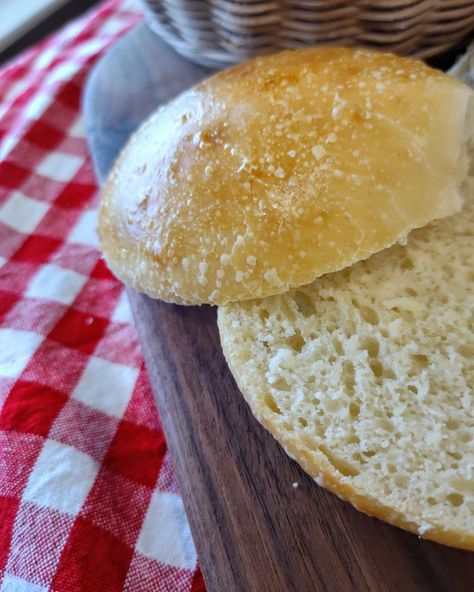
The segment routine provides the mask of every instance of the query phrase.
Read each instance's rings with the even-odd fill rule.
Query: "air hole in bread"
[[[459,429],[460,425],[460,421],[456,419],[452,419],[452,418],[446,421],[446,427],[451,430],[455,430]]]
[[[283,378],[279,378],[278,380],[271,384],[271,387],[276,390],[281,391],[286,391],[290,390],[290,387],[287,381]]]
[[[259,308],[258,314],[261,321],[264,322],[269,318],[269,313],[267,309],[261,308],[260,310]]]
[[[363,319],[365,321],[371,324],[372,325],[378,325],[379,321],[379,317],[376,311],[372,308],[367,306],[364,306],[360,308],[360,312]]]
[[[333,337],[333,340],[332,340],[335,351],[337,355],[342,356],[344,355],[344,349],[341,342],[337,337]]]
[[[463,455],[456,451],[447,451],[448,456],[449,455],[456,460],[461,460]]]
[[[373,337],[367,337],[363,342],[363,347],[367,352],[370,357],[376,357],[379,355],[380,347],[379,343],[377,339]]]
[[[371,369],[375,377],[379,378],[383,376],[384,371],[382,365],[378,359],[371,359],[369,363]]]
[[[349,477],[354,477],[359,475],[360,471],[355,467],[346,461],[338,457],[331,452],[329,450],[326,446],[322,445],[318,448],[325,456],[327,459],[336,470],[343,475]]]
[[[420,369],[425,368],[428,366],[429,361],[427,356],[422,354],[415,354],[413,355],[412,356],[412,360],[414,364],[414,366]]]
[[[404,320],[412,324],[415,320],[414,314],[410,310],[399,308],[401,307],[395,306],[390,309]]]
[[[313,316],[315,313],[314,303],[310,297],[302,291],[299,290],[295,292],[294,297],[298,310],[303,316],[307,318]]]
[[[293,350],[297,352],[301,352],[305,344],[305,341],[301,334],[300,330],[296,330],[294,335],[288,338],[287,340],[288,344]]]
[[[346,360],[343,365],[342,377],[344,382],[344,384],[346,391],[349,396],[353,396],[354,392],[355,382],[355,371],[354,366],[352,362]]]
[[[457,507],[461,506],[464,502],[464,496],[458,493],[454,492],[453,492],[446,497],[447,500],[452,506]]]
[[[360,408],[359,404],[352,402],[349,406],[349,411],[351,418],[355,419],[359,417],[360,413]]]
[[[408,257],[405,257],[401,260],[400,265],[401,268],[406,270],[410,270],[414,268],[414,264],[412,260],[407,256]]]
[[[348,436],[346,440],[347,444],[359,444],[360,442],[360,438],[355,434],[350,434],[352,435]]]
[[[298,420],[299,424],[303,427],[307,427],[308,426],[308,422],[305,418],[301,417],[299,417]]]
[[[281,411],[275,400],[270,394],[266,394],[265,399],[265,403],[268,408],[273,412],[277,414],[281,415]]]
[[[406,487],[408,483],[408,479],[406,475],[396,475],[394,478],[395,483],[398,487],[403,488],[405,488]]]

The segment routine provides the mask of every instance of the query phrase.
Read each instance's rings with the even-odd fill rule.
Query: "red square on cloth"
[[[16,164],[6,161],[0,163],[0,187],[11,189],[15,189],[19,187],[25,179],[27,179],[30,173],[27,169]]]
[[[42,148],[51,149],[55,148],[64,139],[64,134],[55,127],[41,120],[38,120],[33,124],[25,135],[25,139],[29,142],[37,145]]]
[[[67,395],[46,386],[21,380],[18,380],[6,400],[0,415],[0,429],[33,434],[46,437],[55,418],[67,400]]]
[[[109,322],[103,318],[95,316],[70,308],[69,308],[66,313],[59,321],[48,336],[48,338],[68,347],[76,349],[85,353],[92,354],[98,342],[102,337]]]
[[[91,277],[99,279],[105,279],[115,281],[115,277],[109,269],[104,260],[104,259],[100,258],[91,273]]]
[[[149,487],[154,487],[161,467],[163,457],[167,448],[163,432],[136,425],[126,420],[122,420],[104,460],[104,465],[118,474]]]
[[[52,585],[53,592],[69,592],[73,591],[88,592],[117,592],[123,589],[131,559],[133,555],[133,550],[118,538],[84,518],[78,517],[74,525],[61,557]]]
[[[2,321],[18,301],[20,297],[15,293],[3,290],[0,290],[0,323]]]
[[[34,263],[43,263],[47,261],[58,247],[61,245],[61,241],[57,239],[46,237],[48,236],[30,235],[25,241],[18,250],[12,257],[13,260]]]
[[[82,88],[76,82],[72,81],[71,82],[65,83],[62,87],[56,98],[58,102],[72,110],[76,113],[80,108],[80,103],[82,92]]]
[[[64,187],[55,200],[55,205],[64,208],[74,208],[79,209],[84,207],[89,204],[91,198],[95,191],[95,186],[87,183],[80,183],[75,181],[68,184]]]

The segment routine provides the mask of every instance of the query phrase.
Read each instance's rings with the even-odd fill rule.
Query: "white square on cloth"
[[[34,503],[42,507],[54,509],[73,516],[77,515],[93,485],[100,466],[89,456],[70,446],[51,440],[46,440],[31,473],[23,495],[23,499]]]
[[[83,158],[65,153],[59,152],[49,152],[36,168],[37,173],[50,179],[60,182],[65,182],[72,179],[79,169],[83,162]]]
[[[84,129],[83,118],[79,115],[74,121],[74,122],[71,126],[68,131],[68,135],[71,137],[84,137],[85,133]]]
[[[0,221],[20,232],[27,234],[31,233],[36,227],[48,209],[48,205],[37,200],[28,197],[19,191],[13,191],[9,199],[0,207]]]
[[[138,369],[104,360],[92,355],[72,395],[73,398],[99,410],[119,418],[123,416],[132,395],[138,375]]]
[[[39,270],[33,278],[25,293],[26,297],[40,298],[55,301],[66,305],[71,304],[87,280],[87,277],[72,270],[63,268],[52,264],[45,264]]]
[[[2,580],[0,588],[0,592],[48,592],[47,588],[28,582],[21,578],[10,574],[6,574]]]
[[[24,369],[43,339],[41,335],[33,332],[4,328],[0,328],[0,376],[4,377],[17,378]]]
[[[88,210],[83,213],[69,235],[67,241],[91,247],[95,249],[99,249],[99,241],[97,233],[97,229],[98,215],[97,210]]]
[[[123,290],[112,315],[112,320],[116,322],[123,323],[133,324],[134,321],[127,293],[125,289]]]
[[[23,114],[26,119],[38,119],[52,102],[52,98],[49,94],[42,90],[40,90],[27,104],[24,110]]]
[[[136,546],[137,551],[149,558],[157,560],[164,564],[172,565],[178,568],[189,569],[195,569],[197,557],[193,541],[181,497],[175,493],[155,491],[148,508]]]

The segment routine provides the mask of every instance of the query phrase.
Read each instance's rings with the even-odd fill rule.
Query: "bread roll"
[[[413,229],[458,211],[461,205],[460,185],[467,171],[466,120],[471,89],[415,60],[358,49],[322,48],[290,51],[259,58],[215,75],[161,108],[140,127],[122,152],[103,190],[99,230],[105,261],[120,279],[153,297],[182,304],[219,304],[282,293],[291,287],[306,284],[325,273],[342,269],[402,239]]]
[[[474,185],[471,181],[471,196],[462,213],[411,233],[406,246],[395,246],[337,273],[326,275],[309,285],[278,296],[219,307],[219,328],[224,353],[238,384],[258,420],[275,436],[291,457],[295,458],[316,481],[363,511],[429,539],[474,551],[474,272],[472,262],[474,250]]]

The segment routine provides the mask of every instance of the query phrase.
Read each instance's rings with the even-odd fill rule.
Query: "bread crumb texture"
[[[427,538],[453,546],[474,550],[474,303],[472,255],[474,251],[474,183],[470,182],[470,197],[462,212],[411,234],[405,246],[393,246],[345,270],[322,277],[311,284],[278,296],[219,307],[219,327],[224,353],[237,382],[257,418],[315,480],[361,510]]]
[[[223,303],[281,293],[291,287],[306,284],[322,274],[344,268],[405,237],[408,231],[460,210],[459,188],[467,167],[462,139],[468,102],[472,92],[463,84],[414,60],[362,50],[335,48],[295,50],[262,57],[218,74],[186,92],[151,116],[130,140],[115,165],[102,194],[99,230],[105,260],[119,278],[153,297],[184,304]]]

